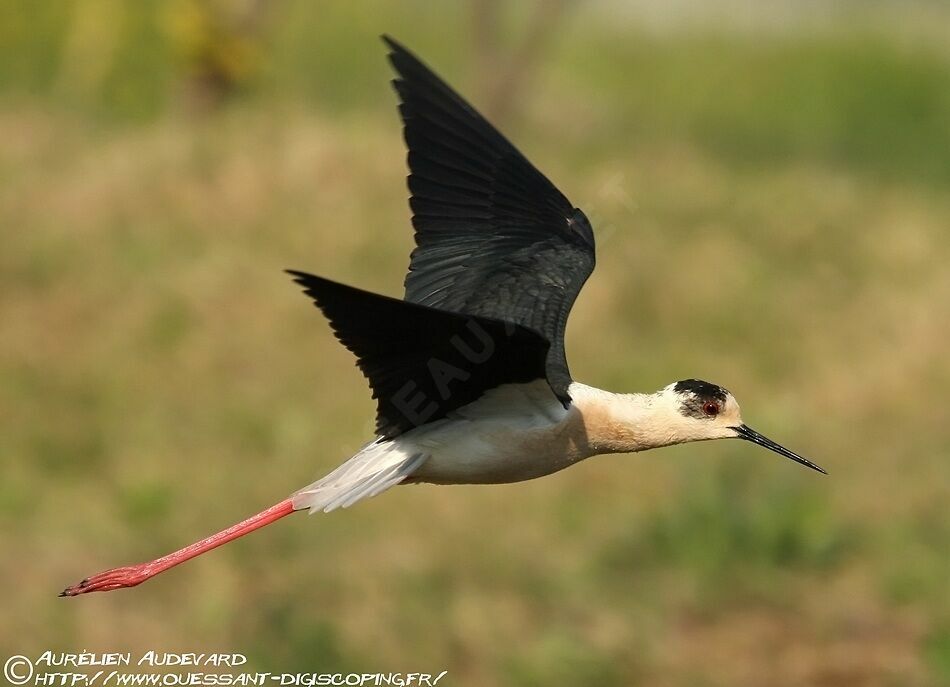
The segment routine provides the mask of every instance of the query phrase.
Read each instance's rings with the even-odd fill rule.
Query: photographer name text
[[[38,657],[34,663],[51,667],[96,667],[119,666],[203,666],[236,667],[247,663],[247,657],[239,653],[175,653],[148,651],[134,661],[132,653],[94,653],[90,652],[72,653],[58,653],[47,651]]]

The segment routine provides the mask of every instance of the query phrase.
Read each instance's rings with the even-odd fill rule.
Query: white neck
[[[694,435],[693,426],[679,413],[679,400],[667,388],[652,394],[617,394],[574,382],[569,391],[574,404],[582,416],[591,454],[634,452],[705,438]]]

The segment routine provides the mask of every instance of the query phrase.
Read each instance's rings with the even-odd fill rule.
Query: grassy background
[[[255,512],[332,468],[369,435],[373,407],[348,354],[280,269],[300,268],[397,295],[411,245],[401,139],[378,33],[397,35],[478,103],[468,5],[275,2],[253,36],[216,29],[214,5],[196,3],[18,2],[0,8],[0,501],[2,605],[0,655],[45,651],[239,651],[260,671],[448,670],[451,685],[950,685],[950,269],[950,13],[939,3],[849,2],[821,14],[775,1],[776,17],[690,12],[656,21],[657,3],[575,5],[563,16],[504,129],[596,223],[600,266],[576,305],[568,338],[573,373],[585,382],[616,390],[650,390],[692,375],[722,383],[738,395],[749,423],[830,469],[827,479],[736,441],[598,459],[537,482],[497,487],[406,487],[333,516],[291,519],[130,591],[73,600],[55,598],[62,586],[106,566],[149,559]],[[233,81],[225,103],[197,108],[182,84],[210,62]],[[506,18],[504,38],[514,45],[531,16],[520,8]]]

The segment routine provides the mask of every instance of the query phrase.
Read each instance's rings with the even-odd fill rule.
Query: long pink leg
[[[170,554],[146,563],[107,570],[87,578],[77,584],[66,588],[59,595],[69,597],[91,592],[106,591],[135,586],[154,576],[188,560],[278,520],[295,511],[291,499],[287,499],[237,524]]]

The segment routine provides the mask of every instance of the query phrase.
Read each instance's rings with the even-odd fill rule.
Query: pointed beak
[[[824,474],[828,474],[823,468],[803,457],[787,449],[775,442],[760,434],[744,424],[739,426],[730,428],[736,431],[738,437],[764,447],[790,459],[812,469]]]

